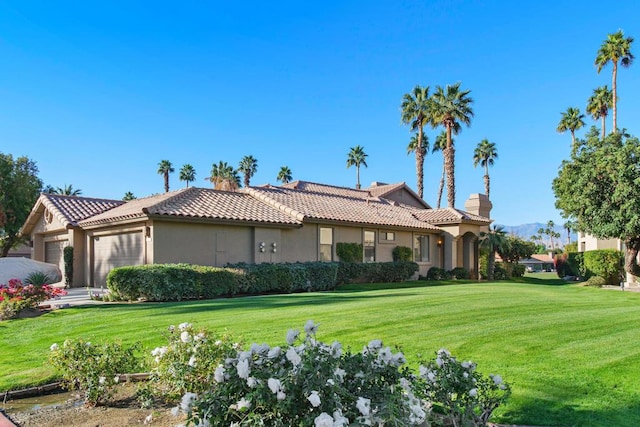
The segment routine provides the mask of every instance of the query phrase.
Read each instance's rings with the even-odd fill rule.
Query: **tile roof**
[[[412,214],[412,210],[406,206],[381,198],[363,196],[367,191],[346,189],[310,183],[305,183],[302,190],[289,185],[281,187],[257,187],[242,190],[270,205],[279,209],[288,209],[289,213],[305,220],[326,221],[419,229],[440,230],[438,227],[419,220]]]
[[[408,186],[403,182],[393,184],[389,184],[374,182],[371,186],[365,189],[367,191],[373,196],[378,197],[385,197],[396,191],[403,189],[408,192],[419,202],[427,209],[431,209],[431,206],[426,203],[423,199]]]
[[[45,209],[51,212],[65,227],[76,226],[83,220],[112,209],[126,202],[119,200],[113,200],[61,195],[55,194],[42,193],[40,196],[26,222],[25,225],[36,225],[32,222],[36,219],[31,217]]]
[[[287,225],[301,225],[301,222],[287,214],[264,204],[247,194],[239,192],[230,192],[192,187],[190,188],[134,200],[108,212],[83,221],[81,225],[88,226],[152,216],[166,216],[196,219],[223,220],[228,220],[261,223],[269,223]]]
[[[269,187],[272,188],[282,188],[291,189],[321,194],[328,194],[336,196],[351,197],[361,199],[366,199],[372,197],[372,195],[369,191],[337,186],[303,181],[295,181],[283,185],[279,187]]]
[[[473,214],[454,208],[442,208],[438,209],[414,209],[413,212],[417,219],[433,224],[442,224],[466,222],[470,222],[484,224],[490,224],[492,221],[488,218]]]

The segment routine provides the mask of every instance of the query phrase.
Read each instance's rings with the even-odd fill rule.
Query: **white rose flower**
[[[334,423],[333,427],[345,427],[349,425],[349,421],[348,418],[344,417],[340,409],[339,409],[333,412]]]
[[[378,339],[377,339],[369,342],[368,347],[371,350],[377,350],[381,349],[382,345],[382,341]]]
[[[502,382],[502,377],[499,375],[494,375],[496,376],[491,376],[495,384],[496,385],[500,385]]]
[[[314,419],[314,423],[315,427],[334,427],[334,420],[332,416],[324,412],[318,416]]]
[[[286,357],[294,366],[298,366],[301,362],[301,358],[295,350],[295,349],[291,347],[287,350]]]
[[[317,391],[313,390],[309,396],[307,396],[307,400],[310,402],[313,407],[317,407],[321,404],[321,400]]]
[[[267,383],[269,388],[274,394],[278,393],[281,389],[281,384],[280,380],[272,378],[269,378]]]
[[[59,349],[59,347],[57,343],[53,343],[50,347],[50,351],[55,351]]]
[[[180,405],[180,409],[182,409],[185,413],[189,411],[194,401],[197,397],[197,394],[189,392],[187,392],[182,398]]]
[[[342,345],[339,341],[334,341],[331,346],[331,350],[330,354],[335,358],[339,358],[342,354]]]
[[[298,337],[300,333],[299,330],[295,329],[290,329],[287,333],[286,337],[286,341],[289,345],[293,345],[293,344],[296,340]]]
[[[239,377],[243,379],[248,379],[250,372],[249,363],[250,362],[246,359],[239,361],[236,367],[237,371]]]
[[[115,375],[114,378],[113,382],[117,384],[118,382],[119,384],[120,379],[119,375]]]
[[[214,375],[214,379],[217,383],[221,383],[224,382],[225,378],[225,369],[223,365],[219,365],[215,370]]]
[[[255,377],[251,377],[247,378],[247,386],[251,388],[253,388],[257,385],[257,381]]]
[[[286,398],[286,394],[282,391],[279,391],[277,394],[277,400],[281,401],[285,399]]]
[[[370,399],[365,398],[363,397],[359,397],[356,404],[356,407],[360,412],[363,416],[368,417],[370,414],[370,403],[371,403]]]
[[[195,356],[191,356],[188,362],[188,365],[191,367],[195,367],[196,363],[196,358]]]
[[[334,376],[335,376],[342,382],[344,379],[345,374],[346,376],[346,371],[340,368],[336,368],[334,371]]]
[[[282,352],[280,347],[274,347],[270,349],[267,355],[267,357],[271,359],[276,358],[280,356]]]
[[[102,385],[106,382],[106,377],[102,376],[100,376],[99,379],[99,384]]]
[[[192,338],[188,331],[183,331],[180,336],[181,341],[184,343],[188,343],[192,341]]]
[[[186,322],[179,324],[178,329],[181,331],[183,331],[191,327],[192,325],[189,323]]]
[[[308,320],[304,327],[304,330],[307,335],[316,335],[319,324],[315,324],[312,320]]]
[[[404,353],[399,352],[392,356],[392,362],[394,366],[398,366],[402,365],[406,363],[406,359],[403,354]]]
[[[251,407],[251,402],[245,398],[243,397],[236,403],[237,409],[240,410],[247,409]]]
[[[476,388],[472,388],[469,392],[469,395],[472,397],[476,397],[478,393]]]

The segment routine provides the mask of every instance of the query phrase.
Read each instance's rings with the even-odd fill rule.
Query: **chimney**
[[[487,196],[483,194],[471,194],[468,200],[466,201],[464,206],[466,211],[472,214],[478,215],[483,217],[490,218],[490,213],[492,208],[492,204]]]

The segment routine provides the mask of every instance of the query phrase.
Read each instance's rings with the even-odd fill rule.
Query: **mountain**
[[[546,223],[532,223],[528,224],[524,224],[515,226],[499,225],[497,226],[502,226],[507,233],[513,235],[517,236],[525,240],[530,240],[531,236],[537,235],[540,228],[546,228]],[[567,240],[567,230],[560,224],[556,224],[553,230],[561,234],[559,239],[554,239],[554,247],[563,247]],[[550,248],[551,242],[548,236],[542,235],[543,240],[541,241],[548,247]],[[577,241],[577,234],[573,232],[571,234],[571,241]]]

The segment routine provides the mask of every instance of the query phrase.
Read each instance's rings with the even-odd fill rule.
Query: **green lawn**
[[[0,391],[50,380],[53,374],[45,364],[49,345],[69,337],[83,337],[97,342],[105,340],[141,341],[149,350],[163,342],[162,334],[168,325],[187,321],[212,330],[227,330],[247,342],[266,342],[272,345],[283,345],[288,328],[301,328],[308,318],[320,323],[319,339],[330,342],[336,339],[357,351],[373,338],[380,338],[388,345],[399,345],[413,366],[417,365],[418,353],[430,358],[443,346],[459,358],[476,361],[483,374],[498,373],[513,386],[513,394],[508,404],[499,410],[494,420],[504,423],[546,426],[640,426],[640,293],[597,289],[561,284],[551,273],[528,274],[516,283],[451,282],[438,286],[426,286],[425,282],[395,285],[350,285],[333,292],[238,298],[207,301],[155,304],[118,304],[60,310],[37,318],[0,322]]]

